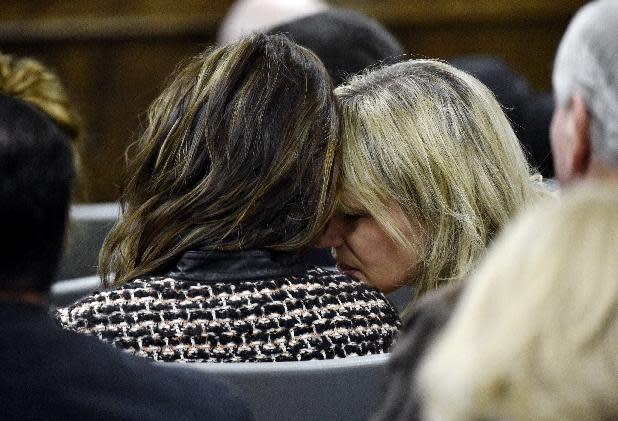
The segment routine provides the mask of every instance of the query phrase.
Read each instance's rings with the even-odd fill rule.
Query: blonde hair
[[[81,166],[78,153],[78,149],[83,133],[81,119],[71,104],[65,89],[59,77],[52,71],[38,61],[31,58],[16,58],[10,55],[0,53],[0,94],[12,97],[32,106],[45,114],[71,138],[76,171],[77,175],[81,173]]]
[[[532,192],[528,166],[517,138],[494,96],[481,82],[445,63],[432,60],[410,60],[356,76],[334,91],[342,107],[342,183],[339,196],[341,210],[345,213],[350,199],[361,204],[394,240],[421,255],[421,264],[411,270],[414,279],[410,279],[420,293],[429,290],[445,282],[464,278],[493,235],[530,199]],[[406,238],[399,230],[388,209],[393,202],[399,205],[411,223],[420,225],[422,238]]]
[[[602,420],[618,418],[618,258],[618,192],[614,189],[586,187],[564,195],[561,202],[531,210],[525,214],[498,240],[469,283],[451,320],[419,369],[418,382],[428,420],[468,420],[502,417],[513,420]]]

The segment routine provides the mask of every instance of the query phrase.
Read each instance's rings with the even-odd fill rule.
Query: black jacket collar
[[[300,273],[310,266],[303,262],[302,256],[295,253],[264,250],[230,251],[192,250],[186,252],[171,270],[167,271],[164,275],[175,279],[179,279],[206,282],[242,281],[287,276]]]

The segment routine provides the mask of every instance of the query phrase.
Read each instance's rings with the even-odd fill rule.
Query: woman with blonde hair
[[[75,200],[82,200],[86,197],[83,180],[81,180],[81,167],[79,159],[79,148],[83,134],[83,129],[80,118],[71,103],[61,80],[54,72],[35,59],[29,58],[17,58],[7,54],[0,53],[0,94],[12,97],[34,107],[45,114],[72,140],[73,154],[78,177],[74,189]]]
[[[614,187],[585,186],[563,196],[561,201],[528,211],[498,239],[470,281],[446,329],[429,351],[419,370],[418,387],[423,401],[424,419],[441,421],[494,419],[523,420],[606,420],[618,418],[618,261],[618,193]]]
[[[332,219],[320,245],[332,247],[341,271],[377,287],[384,292],[390,292],[406,284],[414,285],[418,295],[448,282],[465,278],[492,238],[508,220],[534,196],[528,166],[519,143],[508,121],[491,92],[475,78],[442,62],[431,60],[410,60],[357,75],[334,91],[342,108],[342,173],[339,196],[339,213]]]
[[[105,284],[115,288],[97,293],[59,312],[61,321],[68,328],[92,334],[139,355],[166,361],[276,361],[332,358],[387,352],[399,327],[397,313],[378,291],[348,277],[303,263],[302,251],[314,243],[334,211],[337,174],[339,121],[329,76],[315,55],[282,36],[257,35],[198,55],[184,66],[150,108],[148,129],[130,150],[129,177],[122,196],[123,214],[104,243],[99,268]]]

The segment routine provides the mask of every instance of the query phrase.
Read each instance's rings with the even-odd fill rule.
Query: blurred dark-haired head
[[[333,210],[336,178],[335,153],[339,127],[332,84],[324,67],[315,55],[281,35],[270,36],[261,34],[200,54],[187,63],[150,107],[146,131],[130,150],[128,177],[122,200],[124,214],[104,244],[100,267],[105,280],[114,271],[116,285],[144,274],[157,273],[176,261],[186,251],[193,248],[212,250],[237,250],[260,249],[299,251],[311,245],[324,227]]]
[[[403,49],[397,40],[389,31],[376,21],[355,11],[338,9],[329,10],[298,19],[272,28],[268,32],[272,34],[279,33],[284,33],[297,43],[311,50],[321,59],[333,80],[335,85],[339,85],[350,75],[356,74],[370,66],[383,62],[393,63],[401,59]]]
[[[0,94],[0,230],[2,237],[0,244],[0,290],[34,290],[46,293],[53,280],[61,254],[74,170],[69,138],[57,125],[39,111],[20,101]]]
[[[502,60],[496,57],[479,55],[456,58],[448,61],[454,66],[472,75],[481,81],[493,92],[510,121],[514,131],[521,143],[530,164],[546,178],[551,178],[554,174],[553,162],[549,137],[550,126],[554,105],[551,93],[535,93],[526,79],[512,69]]]

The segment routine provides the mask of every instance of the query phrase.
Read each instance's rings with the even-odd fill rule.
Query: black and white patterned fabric
[[[379,291],[343,274],[313,266],[299,274],[271,279],[246,280],[239,282],[199,282],[162,276],[134,280],[117,289],[98,292],[58,311],[57,317],[64,328],[97,336],[101,339],[137,355],[163,361],[230,362],[252,361],[259,362],[327,359],[383,353],[391,348],[400,324],[397,312]]]

